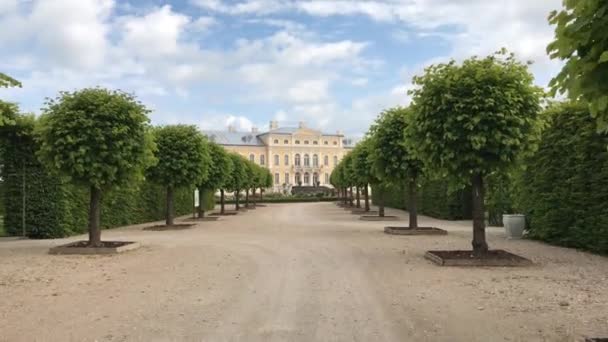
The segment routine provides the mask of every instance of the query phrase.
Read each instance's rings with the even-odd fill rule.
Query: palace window
[[[260,155],[260,165],[265,165],[265,155]]]
[[[304,183],[305,185],[309,185],[310,183],[310,177],[309,173],[305,173],[304,176]]]
[[[255,156],[254,154],[250,154],[249,156],[249,160],[252,162],[255,162]]]
[[[274,176],[274,183],[278,185],[280,183],[279,174],[280,173],[275,173]]]
[[[309,141],[307,140],[305,140],[304,143],[305,145],[309,145]]]
[[[287,155],[284,155],[284,165],[287,166],[289,165],[289,155],[285,154]]]
[[[296,154],[295,157],[295,164],[296,166],[300,166],[301,164],[301,158],[299,154]]]
[[[279,144],[279,140],[277,139],[275,139],[274,142],[274,144]]]
[[[301,185],[301,177],[300,173],[296,173],[295,176],[295,181],[297,185]]]
[[[315,153],[313,156],[313,165],[314,167],[318,167],[318,157]]]
[[[289,173],[285,173],[285,175],[283,176],[285,176],[284,180],[285,184],[290,184],[290,180]]]
[[[313,145],[318,145],[318,141],[313,141]]]
[[[310,166],[310,158],[308,154],[305,154],[304,157],[304,166]]]
[[[334,140],[333,145],[337,145],[337,141],[335,141]]]
[[[328,145],[328,141],[324,141],[324,145]]]
[[[325,184],[329,184],[329,174],[327,173],[325,173]]]
[[[317,173],[313,173],[313,185],[316,186],[317,186],[319,182],[319,178]]]
[[[277,166],[278,166],[280,162],[280,158],[279,155],[274,155],[274,165]]]
[[[295,140],[295,144],[300,144],[300,141],[299,140]]]
[[[329,165],[329,158],[326,154],[326,156],[324,156],[324,165],[327,166]]]
[[[290,143],[289,142],[288,140],[284,140],[284,142],[282,142],[286,145]]]
[[[333,157],[334,161],[334,167],[337,166],[338,162],[338,157],[336,156]]]

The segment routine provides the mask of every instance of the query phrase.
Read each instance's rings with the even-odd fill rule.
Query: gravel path
[[[441,268],[422,258],[427,249],[469,249],[470,222],[450,222],[421,217],[420,225],[431,225],[450,230],[449,236],[424,237],[390,236],[381,232],[387,222],[361,222],[355,216],[329,203],[302,204],[271,205],[214,222],[203,222],[188,230],[163,232],[143,231],[141,225],[102,232],[104,239],[136,240],[145,245],[141,249],[118,256],[47,256],[48,248],[77,238],[46,241],[0,240],[0,341],[485,341],[578,341],[584,336],[608,336],[608,258],[529,241],[508,241],[499,227],[487,229],[491,247],[507,249],[533,260],[536,266],[525,268]],[[406,219],[406,212],[388,210],[388,214],[396,214]]]

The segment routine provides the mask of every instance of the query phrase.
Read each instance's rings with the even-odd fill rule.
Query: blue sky
[[[305,120],[309,126],[331,132],[338,130],[354,135],[363,134],[382,108],[408,104],[407,89],[411,88],[411,78],[432,63],[487,54],[506,46],[524,60],[534,60],[532,69],[539,85],[546,86],[560,64],[547,58],[544,49],[554,34],[546,19],[551,10],[560,8],[560,0],[274,0],[0,0],[0,70],[23,81],[23,89],[2,90],[1,98],[19,103],[23,111],[39,113],[46,97],[55,97],[59,91],[99,85],[132,92],[154,111],[151,115],[153,124],[189,123],[207,129],[224,129],[229,123],[247,131],[253,125],[265,130],[269,120],[278,120],[289,126]]]

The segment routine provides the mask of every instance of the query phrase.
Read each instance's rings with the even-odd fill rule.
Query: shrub
[[[608,253],[608,151],[605,147],[608,143],[608,134],[599,134],[596,121],[590,115],[587,106],[580,104],[561,104],[549,109],[549,118],[550,126],[544,131],[539,148],[535,155],[527,160],[527,168],[521,179],[522,186],[519,195],[518,205],[526,210],[530,224],[529,237],[564,246],[580,248],[602,253]]]

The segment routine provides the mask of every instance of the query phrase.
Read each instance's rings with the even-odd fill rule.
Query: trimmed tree
[[[131,95],[120,91],[114,91],[98,88],[94,88],[71,92],[62,92],[57,98],[47,100],[37,133],[40,144],[40,158],[49,168],[69,177],[73,181],[90,189],[89,221],[89,246],[94,247],[101,246],[100,214],[102,193],[107,191],[140,175],[145,166],[153,161],[151,153],[152,142],[147,133],[148,124],[147,109]]]
[[[428,67],[423,76],[414,77],[415,90],[410,92],[413,97],[412,121],[408,126],[407,134],[417,155],[424,163],[427,169],[437,170],[459,185],[473,185],[473,255],[483,255],[488,249],[485,234],[484,178],[493,172],[504,172],[520,153],[531,146],[530,141],[537,131],[537,121],[540,105],[541,89],[533,85],[533,78],[526,65],[521,63],[504,50],[482,59],[473,57],[458,65],[455,61]]]
[[[157,164],[147,170],[147,177],[152,181],[166,188],[166,226],[174,225],[174,189],[180,187],[191,187],[205,182],[208,176],[208,172],[211,159],[206,141],[203,135],[193,125],[167,125],[169,126],[158,127],[153,130],[153,134],[157,148],[156,152]]]
[[[377,172],[379,178],[386,184],[407,185],[408,189],[408,198],[409,228],[414,229],[418,227],[417,218],[417,193],[418,181],[423,172],[423,164],[411,151],[410,145],[416,145],[415,141],[408,141],[405,136],[405,132],[412,113],[411,109],[402,107],[398,107],[383,111],[372,126],[369,132],[375,137],[372,141],[371,154],[374,161],[374,167]]]
[[[561,12],[553,11],[549,17],[549,22],[555,26],[555,40],[547,46],[547,51],[551,58],[566,61],[561,71],[550,83],[554,94],[557,92],[566,93],[573,101],[582,99],[589,104],[591,115],[597,119],[599,130],[608,131],[608,39],[606,39],[606,27],[608,27],[608,3],[604,0],[563,1],[564,8]]]
[[[364,205],[365,211],[370,211],[369,194],[369,184],[373,183],[375,180],[372,172],[373,166],[370,156],[371,146],[371,139],[365,139],[357,144],[354,150],[351,152],[353,156],[353,167],[355,171],[355,181],[358,187],[363,187]]]
[[[240,192],[244,187],[246,183],[247,173],[246,168],[246,164],[249,161],[237,154],[230,154],[233,166],[231,176],[229,180],[226,185],[226,189],[230,191],[234,192],[235,198],[235,209],[238,211],[240,208]]]
[[[232,181],[232,175],[234,171],[234,165],[233,160],[231,154],[227,152],[225,161],[226,163],[224,171],[224,178],[222,183],[220,187],[220,213],[225,215],[225,192],[227,188],[229,188]]]
[[[223,189],[224,185],[229,179],[231,171],[232,165],[230,157],[224,148],[214,143],[209,142],[207,145],[210,157],[210,163],[208,163],[208,175],[204,181],[198,184],[199,198],[198,217],[203,218],[205,214],[205,209],[202,202],[203,194],[206,191],[210,191],[214,192],[218,189]]]

